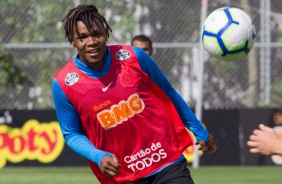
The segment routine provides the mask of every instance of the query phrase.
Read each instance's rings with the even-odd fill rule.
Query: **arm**
[[[113,154],[97,149],[88,139],[83,133],[81,129],[81,124],[80,119],[78,113],[66,96],[56,80],[54,78],[52,85],[52,90],[55,107],[57,116],[60,126],[63,135],[67,145],[73,150],[80,155],[90,160],[95,163],[100,167],[102,171],[107,164],[111,164],[112,157],[115,158]],[[116,165],[116,162],[112,163]],[[107,173],[107,171],[104,172]]]
[[[211,146],[212,148],[210,149],[216,149],[214,146],[213,137],[209,135],[207,130],[203,127],[202,123],[198,120],[190,108],[187,104],[179,94],[172,86],[167,78],[161,71],[151,57],[146,54],[143,50],[138,48],[134,48],[136,55],[137,55],[140,66],[144,72],[148,74],[152,80],[154,82],[164,91],[171,100],[173,103],[176,109],[186,128],[192,131],[196,138],[198,142],[202,147],[203,151],[205,151],[210,148],[206,148],[206,146]]]
[[[247,144],[250,148],[250,152],[256,154],[254,153],[259,153],[265,155],[281,155],[282,157],[282,140],[273,129],[265,125],[261,124],[259,125],[259,129],[255,129],[252,134],[249,138],[249,140],[247,143]]]

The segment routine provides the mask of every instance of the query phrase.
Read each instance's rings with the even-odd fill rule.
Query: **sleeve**
[[[111,156],[111,154],[98,149],[93,145],[83,133],[81,129],[81,124],[79,116],[76,110],[66,96],[56,80],[54,78],[52,85],[52,93],[56,111],[57,116],[62,133],[66,143],[71,149],[80,155],[95,163],[100,167],[100,163],[103,157],[107,156]]]
[[[150,56],[145,53],[142,49],[135,47],[134,46],[134,50],[138,59],[138,61],[142,70],[149,75],[153,82],[157,84],[166,94],[171,100],[173,103],[176,109],[186,128],[190,130],[195,136],[197,141],[202,140],[203,140],[208,143],[208,132],[204,127],[202,123],[198,120],[188,105],[180,95],[173,87],[166,76],[164,74]]]

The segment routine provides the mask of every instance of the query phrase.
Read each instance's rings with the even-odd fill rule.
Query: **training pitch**
[[[0,184],[13,184],[17,183],[24,184],[91,184],[99,184],[99,183],[88,167],[6,167],[0,170]],[[242,167],[220,166],[216,167],[212,166],[207,167],[201,166],[198,168],[193,168],[189,167],[191,171],[192,176],[194,180],[195,184],[205,184],[209,183],[216,184],[282,184],[282,167],[276,166],[251,166]]]

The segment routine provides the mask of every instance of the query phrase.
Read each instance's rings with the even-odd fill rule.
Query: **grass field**
[[[0,170],[0,184],[97,184],[99,183],[88,167],[7,167]],[[209,166],[211,167],[190,168],[192,175],[196,184],[282,184],[282,167],[274,166],[246,167],[213,167]]]

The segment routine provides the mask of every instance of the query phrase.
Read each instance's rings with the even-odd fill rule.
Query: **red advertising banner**
[[[20,163],[26,160],[32,161],[36,161],[39,163],[50,163],[57,159],[61,154],[64,148],[64,140],[60,130],[60,128],[55,116],[47,116],[51,113],[48,111],[5,111],[0,114],[0,168],[5,167],[7,163],[11,163],[16,164]]]

